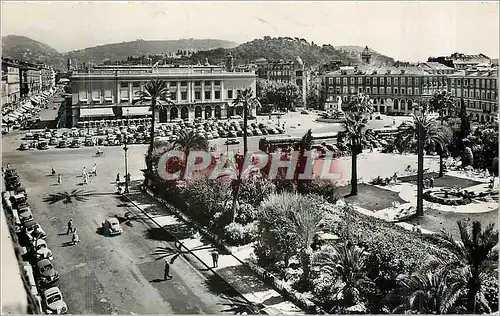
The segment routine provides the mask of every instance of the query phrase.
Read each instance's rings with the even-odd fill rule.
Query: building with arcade
[[[242,108],[233,104],[238,92],[246,88],[251,88],[255,94],[256,82],[256,74],[252,71],[234,71],[234,67],[225,67],[209,65],[198,65],[194,66],[96,66],[91,69],[73,71],[70,77],[72,93],[71,103],[72,119],[73,127],[80,122],[87,122],[91,124],[100,124],[104,122],[111,125],[121,124],[123,120],[151,120],[150,100],[140,100],[138,92],[144,89],[144,85],[153,78],[167,81],[171,101],[174,103],[157,112],[155,119],[160,122],[167,122],[175,119],[214,118],[223,119],[236,115],[242,115]],[[255,116],[255,108],[251,114]]]

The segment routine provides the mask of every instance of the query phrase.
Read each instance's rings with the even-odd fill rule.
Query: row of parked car
[[[41,310],[48,314],[64,314],[68,312],[67,304],[63,301],[63,296],[58,286],[59,276],[52,263],[53,255],[46,242],[47,235],[35,219],[28,203],[28,197],[25,189],[22,185],[17,170],[8,168],[4,172],[4,176],[6,191],[2,193],[2,198],[5,212],[13,227],[18,241],[23,250],[23,259],[25,260],[22,265],[30,291],[36,302]]]
[[[21,150],[37,149],[42,150],[48,149],[52,146],[59,148],[79,148],[83,146],[119,146],[125,143],[130,144],[148,144],[150,135],[148,125],[130,125],[128,126],[120,126],[109,128],[99,127],[96,129],[79,129],[75,127],[70,130],[62,132],[59,130],[49,130],[34,133],[30,132],[26,133],[19,148]],[[194,130],[199,135],[208,140],[220,138],[234,138],[243,136],[243,121],[239,120],[221,121],[208,121],[196,120],[193,122],[180,120],[174,123],[162,123],[157,125],[155,129],[155,137],[165,138],[170,141],[176,140],[181,130]],[[248,136],[255,136],[283,134],[285,130],[278,126],[269,126],[262,123],[258,124],[253,122],[248,124],[247,131]]]

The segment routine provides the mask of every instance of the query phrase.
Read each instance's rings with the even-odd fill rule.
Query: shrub
[[[299,193],[306,194],[315,194],[320,196],[324,198],[328,202],[334,204],[341,198],[341,196],[337,189],[337,186],[331,181],[319,179],[314,179],[309,181],[301,182],[297,185],[297,189]]]
[[[243,203],[239,203],[236,209],[236,215],[235,222],[239,223],[243,225],[247,224],[257,219],[258,210],[252,205],[248,203],[242,202]]]
[[[473,155],[472,151],[470,147],[466,147],[464,151],[464,152],[462,160],[462,167],[465,167],[473,164]]]
[[[225,232],[225,236],[228,242],[229,242],[233,245],[242,245],[247,244],[254,241],[258,233],[257,223],[253,222],[246,225],[242,225],[238,223],[233,222],[225,226],[224,230]]]

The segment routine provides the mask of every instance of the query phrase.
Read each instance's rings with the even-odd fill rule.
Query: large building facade
[[[151,115],[149,108],[148,100],[140,100],[138,94],[151,79],[161,79],[167,82],[171,101],[175,103],[156,113],[156,120],[167,122],[174,119],[215,118],[223,119],[235,115],[242,115],[241,107],[234,106],[233,103],[239,91],[249,87],[255,92],[256,76],[254,72],[236,72],[226,71],[223,67],[213,66],[184,66],[172,67],[162,66],[154,68],[143,66],[98,66],[86,72],[73,72],[70,77],[72,90],[72,120],[73,126],[82,121],[120,119],[132,117],[146,117]],[[254,108],[251,115],[255,115]]]
[[[368,94],[372,98],[375,110],[384,113],[394,112],[403,113],[410,113],[414,111],[415,107],[423,101],[431,97],[436,92],[448,89],[447,74],[443,73],[430,73],[421,66],[413,66],[393,67],[362,65],[357,66],[341,67],[339,70],[323,75],[323,87],[327,100],[331,102],[340,98],[343,104],[347,104],[357,93],[362,92]]]

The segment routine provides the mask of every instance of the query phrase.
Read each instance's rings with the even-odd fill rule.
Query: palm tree
[[[152,152],[154,148],[155,115],[156,111],[162,109],[166,106],[174,104],[169,97],[170,93],[169,93],[166,81],[158,79],[153,79],[146,83],[143,91],[137,91],[140,98],[138,102],[140,103],[151,102],[151,106],[152,118],[150,132],[150,142],[146,158],[147,171],[152,172],[153,170],[153,164],[151,160]]]
[[[372,103],[368,95],[361,93],[360,92],[351,103],[343,123],[344,127],[343,135],[342,139],[347,142],[347,146],[350,148],[352,157],[351,180],[351,189],[350,196],[357,195],[358,191],[357,162],[357,156],[361,153],[364,146],[374,139],[374,135],[371,131],[366,129],[369,114],[373,112],[373,108]]]
[[[406,313],[410,311],[425,314],[442,314],[452,312],[456,302],[459,300],[461,292],[460,279],[454,279],[453,273],[447,269],[438,269],[436,270],[416,273],[409,276],[404,275],[398,278],[398,281],[408,295],[407,299],[402,305],[397,307],[393,312],[396,313]]]
[[[433,96],[429,101],[429,104],[432,111],[439,113],[439,119],[441,120],[441,124],[444,124],[444,114],[455,110],[455,105],[452,96],[446,90],[442,90],[444,91],[436,92]]]
[[[341,295],[345,307],[349,307],[361,303],[361,290],[371,287],[375,284],[366,275],[368,253],[358,246],[343,244],[332,248],[326,248],[316,254],[313,260],[315,266],[319,267],[324,271],[334,276],[338,276],[343,284],[337,289]]]
[[[494,229],[494,224],[489,224],[483,231],[481,221],[457,221],[460,235],[460,241],[455,240],[449,233],[442,231],[439,236],[440,240],[444,242],[447,248],[451,249],[455,256],[455,260],[446,263],[446,268],[453,267],[458,267],[459,274],[463,279],[463,284],[466,290],[467,304],[467,312],[472,313],[477,312],[477,305],[480,304],[488,311],[489,307],[484,297],[483,288],[484,279],[497,267],[498,259],[498,248],[496,248],[498,241],[498,231]]]
[[[451,133],[447,127],[438,125],[435,119],[432,118],[428,115],[426,103],[420,108],[419,112],[414,114],[412,123],[403,123],[401,127],[401,131],[398,137],[403,140],[399,142],[410,144],[412,139],[417,138],[418,173],[417,174],[417,215],[423,216],[423,201],[424,161],[424,147],[430,144],[437,144],[440,148],[440,176],[443,172],[443,160],[442,156],[445,150],[447,144],[451,139]]]
[[[179,149],[183,151],[187,156],[191,150],[208,150],[209,145],[207,140],[196,132],[192,130],[187,131],[185,130],[180,130],[178,137],[173,143],[173,148]]]
[[[245,156],[248,149],[247,131],[248,123],[248,115],[251,110],[258,105],[256,98],[253,96],[253,92],[251,88],[246,88],[246,89],[238,91],[237,98],[232,102],[236,106],[241,106],[243,109],[243,142],[244,148],[243,152]]]

